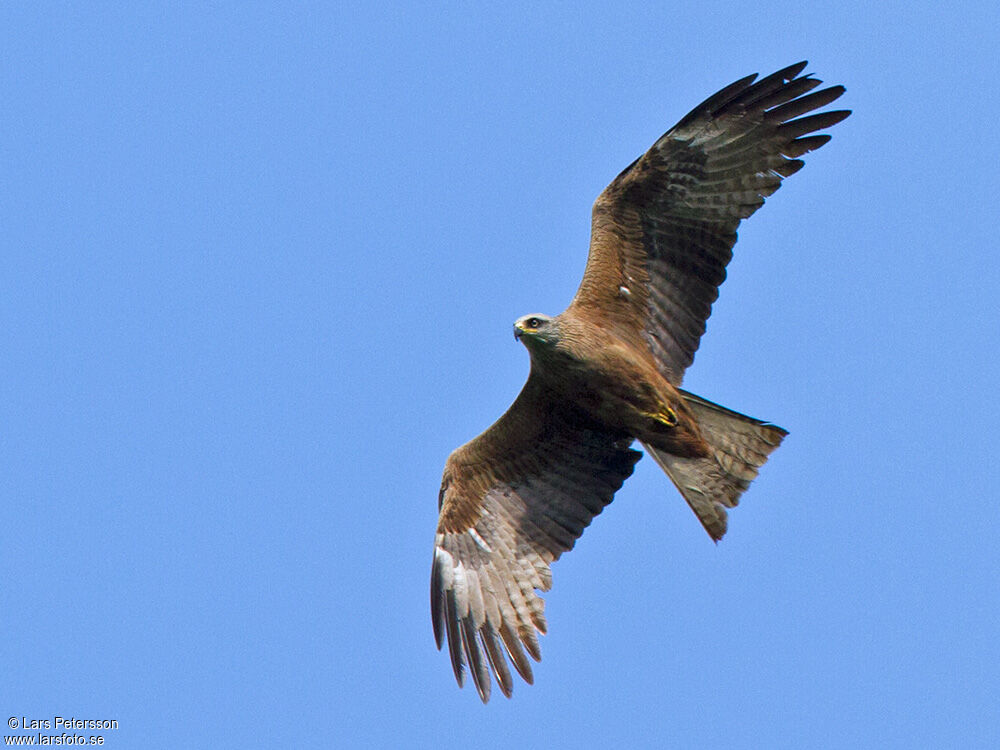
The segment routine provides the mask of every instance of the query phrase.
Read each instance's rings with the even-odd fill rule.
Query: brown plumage
[[[439,499],[440,512],[431,582],[432,619],[438,648],[447,640],[455,675],[461,686],[467,664],[482,701],[488,701],[493,676],[507,697],[514,687],[508,661],[528,683],[533,680],[529,657],[540,660],[537,633],[547,630],[539,592],[551,586],[550,564],[571,547],[631,473],[641,454],[629,447],[637,439],[671,478],[714,541],[725,535],[727,515],[786,433],[783,429],[723,408],[679,388],[685,371],[692,362],[736,241],[738,225],[804,163],[798,157],[828,142],[830,135],[811,135],[846,118],[848,110],[802,116],[837,99],[845,91],[840,85],[810,93],[821,81],[801,74],[804,61],[755,82],[756,75],[736,81],[697,106],[609,185],[594,203],[590,251],[583,279],[572,304],[559,316],[529,315],[516,321],[515,334],[529,350],[532,368],[525,386],[509,410],[484,433],[452,453],[446,464]]]

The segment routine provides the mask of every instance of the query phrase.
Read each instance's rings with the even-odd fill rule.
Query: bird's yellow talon
[[[645,416],[667,427],[675,427],[679,424],[679,419],[675,411],[668,407],[663,407],[659,413],[646,413]]]

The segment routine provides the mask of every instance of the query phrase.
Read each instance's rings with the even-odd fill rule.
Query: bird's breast
[[[542,361],[535,361],[534,365],[552,388],[568,401],[576,405],[596,421],[615,431],[634,434],[637,415],[650,412],[657,413],[673,391],[651,363],[646,363],[627,346],[612,340],[600,342],[574,342],[574,346],[557,347]]]

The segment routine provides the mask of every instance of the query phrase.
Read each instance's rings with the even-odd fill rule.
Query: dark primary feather
[[[507,658],[526,682],[534,681],[528,656],[541,659],[537,633],[546,631],[542,600],[535,590],[547,591],[551,584],[550,564],[572,546],[592,520],[606,506],[631,472],[641,454],[628,448],[631,438],[606,432],[552,394],[531,375],[521,394],[505,415],[485,433],[453,453],[447,463],[442,485],[442,505],[431,578],[431,605],[435,639],[440,649],[446,640],[457,681],[463,684],[466,665],[482,701],[489,700],[492,673],[505,696],[514,688]]]
[[[615,320],[621,329],[631,329],[652,352],[663,375],[678,385],[693,359],[731,257],[740,221],[754,213],[782,182],[804,165],[798,157],[827,143],[830,135],[810,135],[844,120],[850,111],[833,111],[803,116],[836,100],[845,90],[839,85],[812,92],[822,82],[809,76],[798,77],[807,63],[801,62],[754,82],[756,76],[746,77],[717,92],[684,117],[610,184],[594,204],[591,249],[584,277],[571,308],[579,315]]]

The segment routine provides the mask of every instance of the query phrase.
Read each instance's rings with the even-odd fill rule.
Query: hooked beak
[[[515,341],[519,341],[523,333],[523,329],[517,324],[514,324],[514,335]]]

